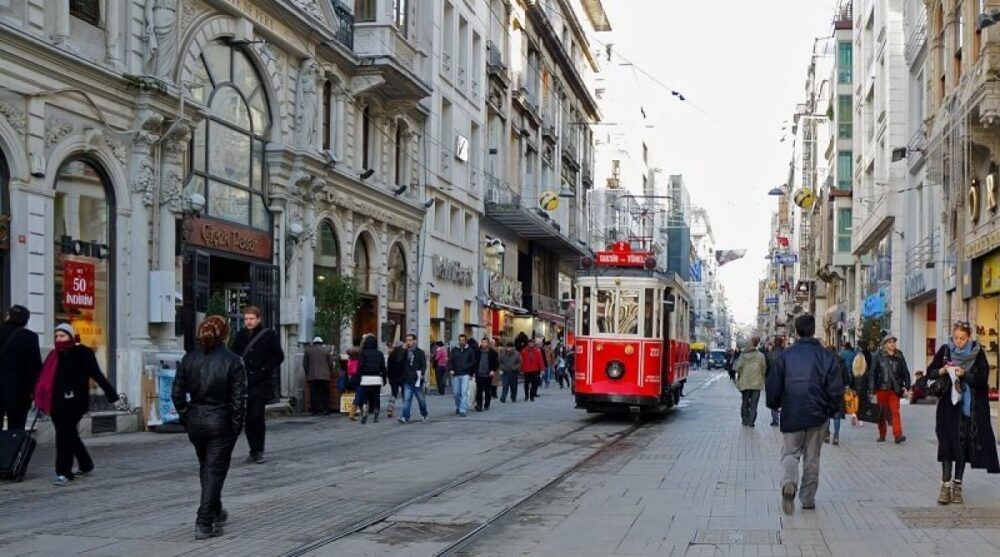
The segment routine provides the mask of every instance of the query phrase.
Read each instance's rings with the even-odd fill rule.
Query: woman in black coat
[[[386,360],[383,354],[378,348],[377,340],[373,334],[365,337],[362,343],[362,348],[359,358],[359,362],[362,396],[361,400],[364,407],[362,419],[362,423],[366,423],[369,413],[374,414],[373,421],[377,423],[379,419],[381,389],[387,382]]]
[[[94,464],[79,436],[78,425],[84,414],[89,410],[90,398],[90,380],[94,381],[102,388],[108,401],[113,403],[119,400],[114,388],[102,373],[93,350],[77,342],[75,331],[71,325],[64,323],[57,326],[54,331],[55,346],[46,359],[35,392],[35,402],[39,409],[50,415],[56,434],[56,477],[52,483],[57,486],[67,486],[74,478],[89,474],[94,468]],[[75,473],[72,468],[74,457],[80,467]]]
[[[992,429],[988,393],[989,365],[984,352],[978,342],[971,340],[971,326],[968,322],[958,321],[953,328],[952,341],[939,349],[927,370],[928,380],[937,381],[933,389],[939,395],[936,412],[936,433],[938,441],[938,461],[942,463],[942,482],[938,504],[963,503],[962,485],[966,462],[974,468],[984,468],[989,473],[1000,473],[996,442]],[[957,380],[953,383],[949,370],[953,371]]]

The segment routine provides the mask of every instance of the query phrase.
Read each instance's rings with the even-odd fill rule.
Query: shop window
[[[319,228],[317,247],[317,253],[314,268],[314,285],[319,286],[332,277],[340,274],[339,267],[339,246],[335,231],[331,223],[327,221],[323,221]]]
[[[83,344],[94,349],[102,370],[113,376],[113,339],[109,317],[113,311],[113,301],[110,296],[113,291],[113,201],[107,179],[99,168],[87,160],[75,159],[63,164],[56,177],[53,217],[55,245],[54,270],[54,295],[55,321],[69,323],[75,328]]]
[[[210,108],[208,117],[197,128],[192,139],[190,170],[193,175],[189,183],[193,187],[197,187],[207,200],[207,214],[213,217],[265,230],[270,229],[270,216],[267,209],[263,149],[270,118],[266,94],[256,71],[244,53],[219,41],[207,45],[198,60],[196,74],[202,74],[211,91],[199,93],[199,99],[207,102]]]
[[[97,26],[101,26],[101,0],[69,0],[69,11],[71,16],[78,18],[91,24]]]

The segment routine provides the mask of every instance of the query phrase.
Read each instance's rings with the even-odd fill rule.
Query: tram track
[[[426,502],[444,493],[472,483],[506,464],[528,456],[553,443],[553,438],[538,441],[513,455],[469,472],[453,480],[386,509],[368,516],[342,529],[283,554],[284,557],[297,557],[309,554],[377,525],[413,506]],[[584,458],[572,464],[548,481],[522,496],[438,551],[433,555],[442,557],[456,555],[496,525],[500,520],[554,489],[568,478],[646,426],[650,422],[638,422],[629,425],[612,436]],[[607,421],[597,417],[561,435],[559,439],[565,439]],[[713,384],[719,377],[713,377],[692,386],[686,396]]]

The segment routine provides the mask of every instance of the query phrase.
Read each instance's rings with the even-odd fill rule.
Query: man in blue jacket
[[[794,512],[794,500],[798,490],[802,509],[814,509],[820,469],[820,454],[829,419],[837,413],[844,393],[844,386],[836,356],[823,348],[815,337],[815,318],[808,314],[796,318],[795,327],[798,339],[795,344],[779,353],[776,367],[766,378],[767,407],[780,411],[780,428],[784,438],[781,462],[782,470],[782,510],[786,515]],[[801,459],[802,463],[801,484],[799,480],[799,463]]]

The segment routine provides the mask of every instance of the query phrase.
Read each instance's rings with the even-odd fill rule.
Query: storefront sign
[[[981,287],[980,294],[991,294],[1000,293],[1000,251],[984,258],[982,266]]]
[[[798,254],[776,254],[774,257],[774,262],[776,265],[789,266],[796,264],[798,261]]]
[[[1000,245],[1000,229],[995,229],[987,234],[965,245],[965,259],[972,259],[987,253]]]
[[[470,287],[473,283],[473,271],[472,267],[463,266],[459,262],[446,259],[439,256],[434,256],[433,261],[433,273],[435,278],[446,280]]]
[[[904,295],[907,300],[912,299],[926,292],[927,290],[925,272],[922,270],[918,270],[907,275],[905,281]]]
[[[267,232],[228,223],[200,218],[195,218],[188,221],[186,239],[189,244],[255,258],[269,260],[272,254],[272,244],[271,235]]]
[[[768,297],[764,299],[765,304],[770,305],[777,306],[779,302],[779,298],[777,297]]]
[[[63,254],[78,257],[91,257],[102,260],[107,259],[110,249],[107,244],[103,244],[93,241],[85,241],[77,240],[67,235],[63,235],[60,239],[59,243]]]
[[[520,281],[514,280],[503,275],[492,271],[488,271],[488,290],[489,298],[494,302],[506,306],[518,308],[523,307],[523,288]]]
[[[64,265],[63,286],[63,304],[64,308],[87,309],[95,309],[95,269],[93,264],[77,261],[67,260]]]
[[[884,289],[880,289],[877,293],[867,296],[864,301],[862,312],[862,317],[878,317],[886,313],[887,302]]]

